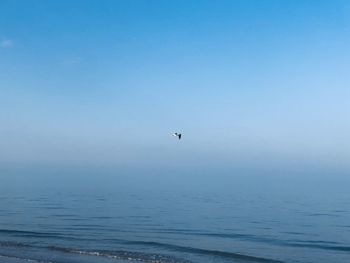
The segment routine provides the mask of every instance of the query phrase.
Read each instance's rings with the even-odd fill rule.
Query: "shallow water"
[[[350,195],[347,187],[348,179],[320,178],[307,181],[300,179],[278,179],[274,177],[261,179],[232,177],[212,184],[205,183],[183,182],[176,184],[138,182],[121,178],[99,176],[98,179],[76,180],[65,175],[61,180],[42,177],[33,181],[21,180],[21,176],[3,176],[0,191],[0,262],[18,263],[27,262],[55,262],[59,263],[92,262],[195,262],[274,262],[307,263],[350,262]]]

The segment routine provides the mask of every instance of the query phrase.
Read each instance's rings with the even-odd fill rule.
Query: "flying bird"
[[[179,141],[181,138],[182,134],[180,133],[173,133],[172,135],[176,137],[178,137]]]

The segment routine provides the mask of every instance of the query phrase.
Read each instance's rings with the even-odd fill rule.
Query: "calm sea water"
[[[298,179],[268,176],[261,178],[257,175],[246,178],[233,175],[229,179],[213,174],[211,180],[202,182],[201,175],[190,181],[185,178],[173,176],[172,182],[155,177],[147,178],[140,182],[136,176],[128,180],[124,177],[99,175],[95,176],[74,175],[36,176],[16,175],[0,175],[0,262],[46,262],[69,263],[92,262],[100,263],[115,262],[252,262],[324,263],[335,262],[350,263],[350,196],[349,179],[324,178],[315,176],[306,180],[300,177]]]

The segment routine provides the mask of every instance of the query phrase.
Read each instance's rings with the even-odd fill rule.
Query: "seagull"
[[[180,133],[174,133],[171,135],[178,137],[179,141],[181,138],[182,134]]]

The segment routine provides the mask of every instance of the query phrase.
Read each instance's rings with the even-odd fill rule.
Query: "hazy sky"
[[[12,166],[32,164],[45,165],[57,165],[157,167],[230,167],[239,164],[254,167],[274,165],[328,167],[350,171],[350,1],[245,1],[194,1],[190,0],[176,1],[128,0],[122,1],[0,0],[0,164]],[[170,134],[175,131],[183,132],[183,141],[178,141]]]

